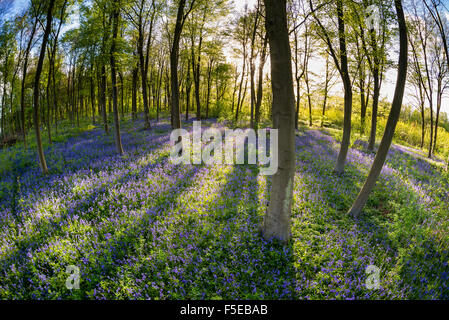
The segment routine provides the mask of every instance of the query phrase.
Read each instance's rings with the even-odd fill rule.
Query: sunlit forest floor
[[[34,148],[26,151],[21,146],[0,150],[0,298],[27,299],[367,299],[379,298],[416,299],[449,299],[449,178],[440,168],[398,146],[392,148],[386,166],[362,218],[357,220],[345,214],[363,184],[374,155],[366,152],[364,142],[356,141],[351,149],[345,175],[335,175],[333,169],[339,146],[334,137],[323,131],[300,129],[296,139],[297,159],[294,193],[292,240],[287,247],[260,239],[258,232],[268,200],[269,178],[259,175],[256,166],[176,166],[170,163],[169,122],[161,122],[148,131],[142,130],[143,123],[122,123],[122,138],[126,156],[116,156],[113,134],[105,135],[102,129],[91,127],[66,136],[45,149],[50,174],[44,177],[40,174]],[[381,267],[380,290],[367,290],[365,269],[369,264]],[[68,290],[65,285],[67,265],[79,266],[81,273],[80,289]]]

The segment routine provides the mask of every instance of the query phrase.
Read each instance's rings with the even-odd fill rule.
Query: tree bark
[[[327,55],[326,60],[326,74],[324,91],[323,104],[322,108],[322,112],[321,127],[325,126],[324,125],[324,120],[326,111],[329,88],[330,78],[330,74],[329,67],[330,69],[328,57]]]
[[[132,116],[132,120],[135,121],[137,116],[136,117],[137,111],[137,91],[138,73],[138,69],[136,68],[134,68],[132,74],[132,110],[131,108]]]
[[[191,84],[190,65],[190,61],[188,58],[187,65],[186,86],[186,111],[185,120],[188,121],[189,117],[190,100],[191,90],[192,82]]]
[[[211,74],[212,74],[213,65],[214,61],[211,59],[209,62],[208,66],[208,70],[207,75],[208,75],[207,80],[207,85],[206,104],[206,119],[208,119],[209,115],[210,94],[211,90],[211,86],[212,78]]]
[[[149,129],[151,126],[149,118],[148,96],[147,89],[147,74],[145,68],[145,59],[143,49],[143,45],[144,37],[142,27],[142,23],[140,23],[139,26],[138,49],[139,60],[139,64],[141,73],[141,82],[142,94],[144,109],[144,114],[145,128]]]
[[[40,77],[41,75],[43,65],[48,38],[51,30],[53,15],[53,9],[55,0],[50,0],[48,4],[47,19],[46,25],[43,37],[42,42],[39,58],[36,69],[34,84],[34,100],[33,117],[36,137],[38,156],[39,154],[39,162],[41,170],[43,174],[48,174],[48,170],[44,153],[42,143],[40,131],[39,110]]]
[[[116,74],[116,61],[115,57],[116,49],[116,45],[118,30],[120,10],[120,1],[118,0],[113,1],[113,7],[114,5],[112,16],[113,16],[112,37],[112,42],[110,52],[111,73],[112,91],[113,106],[114,126],[114,130],[116,149],[118,154],[121,155],[124,153],[121,140],[120,128],[118,106],[118,94]]]
[[[345,94],[344,95],[344,119],[343,138],[335,169],[337,173],[342,173],[344,170],[346,159],[349,148],[351,132],[352,101],[352,86],[349,75],[345,31],[345,27],[343,1],[341,0],[337,0],[337,9],[338,23],[339,37],[342,80],[343,80]]]
[[[31,34],[27,46],[25,53],[22,77],[21,90],[21,96],[20,100],[21,108],[22,135],[25,149],[27,149],[26,132],[25,109],[25,89],[27,70],[29,54],[36,30],[38,19],[36,18],[32,28]]]
[[[381,172],[391,145],[398,120],[400,115],[405,88],[407,75],[408,59],[408,52],[407,29],[401,0],[395,0],[395,4],[399,26],[400,42],[399,66],[395,93],[390,114],[387,123],[384,135],[380,145],[373,164],[367,179],[355,202],[349,212],[353,216],[358,217],[361,213],[376,182]]]
[[[178,8],[177,16],[172,46],[170,54],[171,89],[172,93],[171,102],[172,108],[171,113],[172,121],[172,125],[173,129],[181,128],[180,110],[179,101],[179,91],[178,70],[179,48],[181,35],[184,23],[184,11],[186,0],[180,0]]]
[[[256,96],[255,115],[255,123],[254,128],[257,130],[259,126],[260,120],[260,116],[261,112],[260,111],[262,103],[263,93],[263,71],[266,61],[266,56],[268,40],[267,36],[265,35],[263,42],[261,55],[259,64],[258,77],[257,92]]]
[[[266,28],[270,45],[271,67],[271,75],[273,99],[272,111],[273,117],[273,128],[279,130],[279,161],[277,174],[273,175],[270,193],[270,200],[263,224],[262,233],[265,239],[275,238],[284,243],[288,242],[290,238],[291,226],[290,220],[293,194],[294,173],[295,165],[295,127],[294,123],[295,117],[295,100],[293,88],[292,63],[287,23],[286,6],[286,0],[264,0],[266,11]]]
[[[250,127],[255,129],[255,106],[256,102],[255,73],[255,44],[257,31],[259,23],[260,0],[258,0],[256,9],[255,14],[254,22],[252,31],[251,40],[250,63],[249,61],[250,69],[250,83],[251,99],[250,122]]]
[[[91,69],[90,80],[91,85],[90,90],[91,105],[92,111],[92,122],[94,126],[96,122],[95,117],[95,96],[95,92],[94,88],[95,88],[94,84],[93,67],[92,65]]]

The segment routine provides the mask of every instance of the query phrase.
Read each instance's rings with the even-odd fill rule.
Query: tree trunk
[[[172,47],[170,53],[170,57],[171,89],[172,93],[171,102],[172,107],[171,110],[172,125],[173,129],[181,128],[180,110],[179,101],[179,92],[178,69],[179,49],[182,30],[184,22],[184,9],[186,1],[184,0],[180,0],[178,9],[176,22],[173,41]]]
[[[122,156],[124,153],[121,140],[120,129],[119,117],[118,110],[118,94],[116,74],[116,63],[115,58],[116,44],[118,31],[120,8],[120,0],[115,0],[113,3],[113,17],[112,42],[110,52],[111,73],[112,91],[113,106],[114,126],[115,141],[117,153]]]
[[[48,170],[44,153],[42,143],[40,132],[39,113],[39,104],[40,78],[42,70],[48,38],[51,31],[53,15],[53,8],[55,0],[49,0],[47,15],[47,20],[42,42],[39,58],[36,69],[34,84],[34,101],[33,116],[36,138],[40,166],[43,174],[47,174]]]
[[[270,200],[263,224],[262,233],[265,239],[275,238],[285,243],[290,239],[291,225],[290,221],[293,193],[295,162],[295,115],[294,110],[295,106],[290,45],[288,33],[286,9],[286,0],[265,0],[266,16],[266,28],[270,45],[272,90],[273,96],[272,112],[273,116],[273,128],[279,130],[279,161],[277,173],[273,176],[270,194]]]
[[[268,40],[267,36],[265,36],[263,40],[262,52],[261,55],[259,64],[258,77],[258,81],[256,98],[255,113],[255,124],[254,126],[256,130],[258,129],[260,121],[260,110],[262,102],[263,94],[263,71],[266,61],[266,55]]]
[[[198,55],[196,58],[197,61],[195,63],[194,44],[192,39],[192,58],[193,74],[195,89],[195,95],[196,109],[197,107],[196,114],[197,120],[201,120],[201,111],[200,90],[200,86],[201,64],[201,56],[202,42],[203,38],[201,33],[198,51]]]
[[[434,138],[433,147],[433,153],[434,155],[436,150],[437,144],[438,132],[439,122],[440,110],[441,110],[443,94],[442,83],[442,78],[438,79],[437,99],[437,106],[435,122]]]
[[[373,151],[375,146],[377,130],[377,121],[379,100],[380,96],[381,84],[381,70],[380,72],[381,64],[381,60],[378,53],[378,46],[376,38],[376,34],[374,30],[371,30],[370,33],[371,46],[373,50],[374,54],[373,63],[370,67],[372,66],[373,82],[374,80],[373,98],[372,113],[370,135],[368,145],[368,150]]]
[[[250,63],[249,61],[250,69],[250,85],[251,99],[250,120],[250,127],[255,129],[255,109],[256,99],[255,76],[255,61],[254,63],[255,57],[255,45],[256,37],[258,26],[259,16],[260,0],[258,0],[255,15],[255,20],[253,26],[251,38],[251,42],[250,49],[251,47],[250,56]]]
[[[326,73],[325,84],[323,101],[322,112],[321,127],[325,126],[324,125],[324,120],[326,111],[328,95],[330,78],[329,69],[329,61],[327,57],[326,60]]]
[[[156,119],[158,123],[159,121],[159,116],[161,104],[162,90],[163,71],[164,69],[164,62],[161,63],[161,64],[158,82],[157,89],[157,102],[156,115]]]
[[[92,122],[94,126],[96,122],[95,117],[95,96],[93,71],[93,65],[91,68],[90,81],[91,85],[90,90],[91,106],[92,110]]]
[[[50,113],[51,115],[50,95],[51,76],[52,70],[52,65],[53,61],[51,56],[49,56],[49,69],[47,79],[46,91],[47,113],[47,121],[46,119],[47,126],[48,140],[50,145],[52,144],[51,131],[51,120]]]
[[[308,102],[309,116],[309,127],[312,127],[313,123],[312,114],[312,104],[311,97],[310,84],[308,72],[308,59],[307,59],[305,76],[305,80],[307,93]]]
[[[107,104],[106,99],[106,68],[104,64],[103,63],[101,67],[100,86],[100,97],[101,105],[103,120],[104,129],[107,134],[109,130],[108,122],[106,104]]]
[[[343,138],[335,169],[337,173],[342,173],[344,170],[346,159],[349,148],[351,132],[352,101],[352,87],[349,75],[345,33],[345,28],[343,2],[342,0],[337,0],[337,11],[338,21],[339,37],[342,79],[343,81],[345,94],[344,95],[344,119]]]
[[[407,76],[408,58],[407,28],[406,24],[401,0],[395,0],[395,5],[399,24],[400,40],[400,50],[398,67],[398,74],[395,93],[390,114],[386,125],[385,132],[375,159],[367,179],[355,202],[348,212],[356,217],[360,215],[377,180],[380,174],[388,154],[394,135],[394,134],[401,110]]]
[[[364,72],[360,71],[359,75],[360,93],[361,113],[361,126],[360,130],[361,134],[364,134],[365,130],[365,123],[367,104],[366,106],[365,89],[365,79]]]
[[[423,0],[425,5],[429,11],[439,30],[442,41],[444,51],[446,58],[447,65],[449,65],[449,51],[447,39],[447,34],[445,28],[445,26],[441,17],[438,7],[441,3],[438,1],[431,0],[432,5],[434,10],[431,9],[429,5],[427,0]],[[435,137],[435,145],[436,143],[438,127],[438,120],[437,121]],[[446,168],[446,172],[448,170],[449,166],[449,160],[448,158],[448,163]],[[439,110],[437,112],[438,114],[437,119],[439,115]],[[441,100],[440,103],[441,105]]]
[[[37,18],[36,18],[32,28],[31,34],[27,46],[25,53],[22,77],[21,90],[21,101],[20,99],[21,107],[21,113],[22,131],[22,135],[25,149],[27,149],[26,134],[25,108],[25,89],[27,70],[29,54],[34,37],[38,20]]]
[[[124,114],[124,87],[123,74],[120,72],[118,72],[120,81],[120,111],[122,119],[124,119],[125,115]]]
[[[187,66],[186,85],[186,111],[185,120],[188,121],[189,115],[190,101],[191,87],[190,64],[190,60],[187,61]]]
[[[132,111],[131,109],[132,116],[132,120],[135,121],[136,120],[137,108],[137,91],[138,73],[138,69],[136,68],[134,68],[132,74]]]
[[[424,104],[421,104],[421,137],[421,141],[420,148],[422,149],[424,147],[425,139],[425,108]]]
[[[7,92],[6,94],[8,71],[8,67],[9,53],[7,53],[5,58],[4,65],[4,69],[3,74],[4,78],[3,85],[2,104],[1,106],[2,110],[1,115],[1,136],[3,139],[6,135],[5,136],[6,128],[6,119],[5,121],[6,113],[6,106],[5,108],[6,102],[6,98]],[[12,104],[11,107],[12,109]]]
[[[209,110],[210,98],[211,86],[211,82],[212,78],[211,77],[213,65],[213,61],[212,59],[209,63],[208,68],[207,88],[206,101],[206,120],[209,116]]]
[[[370,136],[368,146],[368,150],[373,152],[375,145],[377,129],[377,123],[378,105],[380,94],[379,78],[378,69],[375,68],[373,76],[374,80],[373,102],[372,110],[371,127]]]
[[[244,52],[244,58],[243,67],[240,84],[239,85],[239,91],[237,101],[236,112],[235,121],[237,124],[238,120],[240,107],[241,102],[243,105],[243,100],[245,99],[241,99],[243,82],[244,80],[246,65],[246,55]],[[245,50],[244,51],[245,53]],[[245,91],[246,93],[246,90]]]
[[[300,81],[304,72],[302,72],[301,76],[299,73],[299,66],[298,49],[299,51],[298,44],[298,29],[295,29],[294,31],[295,59],[294,58],[295,65],[295,69],[296,91],[296,101],[295,122],[295,129],[298,130],[299,126],[299,120],[300,100],[300,92],[301,86]]]

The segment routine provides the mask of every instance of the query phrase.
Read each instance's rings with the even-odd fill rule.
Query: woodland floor
[[[362,185],[374,156],[364,151],[365,143],[356,140],[348,156],[346,174],[335,175],[333,168],[339,146],[333,137],[320,130],[299,130],[296,141],[297,156],[292,227],[293,240],[285,247],[261,239],[258,232],[268,199],[269,178],[259,175],[257,166],[202,166],[174,165],[170,163],[169,122],[162,122],[145,131],[142,123],[122,123],[122,139],[126,156],[116,156],[112,133],[106,136],[100,127],[90,129],[57,142],[45,149],[50,174],[44,178],[39,172],[34,148],[26,151],[19,147],[0,150],[0,292],[2,299],[258,299],[449,299],[449,177],[437,166],[399,146],[392,148],[386,166],[362,218],[356,220],[346,214]],[[380,290],[370,290],[365,287],[366,276],[365,269],[369,264],[381,267]],[[67,265],[77,265],[81,271],[80,290],[68,290],[65,285]]]

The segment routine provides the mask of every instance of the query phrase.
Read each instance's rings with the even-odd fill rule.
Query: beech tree
[[[368,150],[373,151],[375,147],[378,123],[378,113],[380,94],[384,76],[387,65],[387,45],[391,40],[391,32],[388,30],[391,23],[394,18],[389,10],[391,1],[379,0],[371,1],[367,0],[363,0],[361,4],[354,3],[353,6],[354,19],[351,20],[357,40],[356,44],[359,58],[357,59],[360,64],[358,68],[359,73],[356,77],[361,94],[361,121],[362,133],[364,133],[366,110],[368,106],[371,79],[373,84],[372,93],[372,110],[371,123],[368,144]],[[366,12],[371,4],[378,8],[379,20],[379,25],[368,25],[367,15],[371,15],[375,12]],[[365,80],[368,80],[368,84],[365,88]],[[368,69],[364,68],[367,63]],[[365,13],[364,16],[359,13]]]
[[[119,25],[120,13],[120,7],[121,3],[120,0],[114,0],[113,4],[112,13],[112,42],[110,52],[111,73],[112,89],[112,96],[114,123],[114,134],[117,153],[121,155],[124,153],[121,140],[120,127],[119,117],[118,110],[118,93],[116,75],[116,56],[117,38]]]
[[[179,102],[179,93],[178,70],[179,49],[181,37],[181,35],[185,21],[192,10],[196,0],[190,0],[189,6],[187,10],[185,10],[186,4],[186,0],[179,0],[176,21],[170,54],[170,64],[171,86],[171,103],[172,107],[171,111],[172,119],[172,126],[174,129],[181,128],[180,109]]]
[[[155,0],[148,1],[146,0],[141,0],[137,1],[133,1],[129,7],[126,7],[125,13],[127,17],[137,31],[137,39],[136,39],[138,59],[138,65],[140,72],[142,94],[142,98],[144,109],[144,116],[145,128],[151,128],[150,118],[149,117],[150,95],[148,91],[147,82],[148,84],[147,78],[149,69],[150,53],[154,35],[154,28],[157,18],[158,11],[160,10],[160,3]]]
[[[340,150],[335,167],[335,171],[338,173],[343,173],[350,142],[351,132],[352,104],[352,99],[353,95],[352,90],[352,84],[349,73],[347,43],[344,5],[343,4],[343,0],[335,0],[336,7],[335,7],[337,18],[337,28],[336,32],[338,41],[338,51],[332,37],[332,32],[323,23],[316,13],[316,9],[312,0],[309,0],[310,8],[317,25],[318,35],[326,43],[329,52],[341,77],[344,89],[344,113],[343,136]]]
[[[285,243],[290,239],[291,221],[290,222],[293,193],[295,162],[295,100],[293,87],[292,63],[286,11],[286,0],[264,0],[266,13],[266,27],[270,49],[272,90],[273,98],[272,106],[273,128],[279,130],[279,163],[277,173],[273,176],[270,192],[270,200],[263,224],[262,233],[265,239],[275,238]]]
[[[34,38],[37,28],[38,21],[41,9],[42,2],[35,3],[35,1],[32,1],[29,11],[29,14],[32,18],[31,28],[29,32],[30,33],[29,38],[27,45],[25,49],[24,60],[22,70],[21,92],[20,99],[21,115],[22,131],[22,135],[24,143],[24,147],[27,148],[26,133],[25,108],[25,88],[28,65],[29,54],[31,50]]]
[[[448,40],[447,36],[449,31],[449,27],[447,22],[447,18],[441,16],[439,8],[445,7],[441,0],[423,0],[423,2],[429,12],[437,27],[438,31],[440,37],[446,60],[446,73],[449,72],[449,57]],[[439,81],[438,89],[439,87],[438,101],[437,118],[436,123],[436,127],[434,139],[434,148],[437,143],[438,129],[438,124],[439,116],[442,100],[442,86]],[[446,169],[446,171],[449,167],[449,158]]]
[[[34,92],[33,115],[37,146],[37,149],[39,157],[39,163],[43,174],[47,174],[48,170],[44,153],[42,143],[40,131],[39,103],[40,87],[40,78],[42,70],[46,49],[48,38],[51,31],[53,15],[53,9],[55,0],[50,0],[48,4],[46,22],[46,26],[44,31],[38,63],[37,64],[34,82]]]
[[[356,217],[357,217],[361,214],[371,192],[374,187],[383,167],[393,139],[397,123],[400,115],[407,77],[408,59],[408,47],[407,28],[402,4],[402,0],[395,0],[395,4],[397,19],[399,26],[399,39],[400,49],[398,67],[398,72],[394,97],[383,137],[371,169],[364,185],[353,205],[348,213]]]

